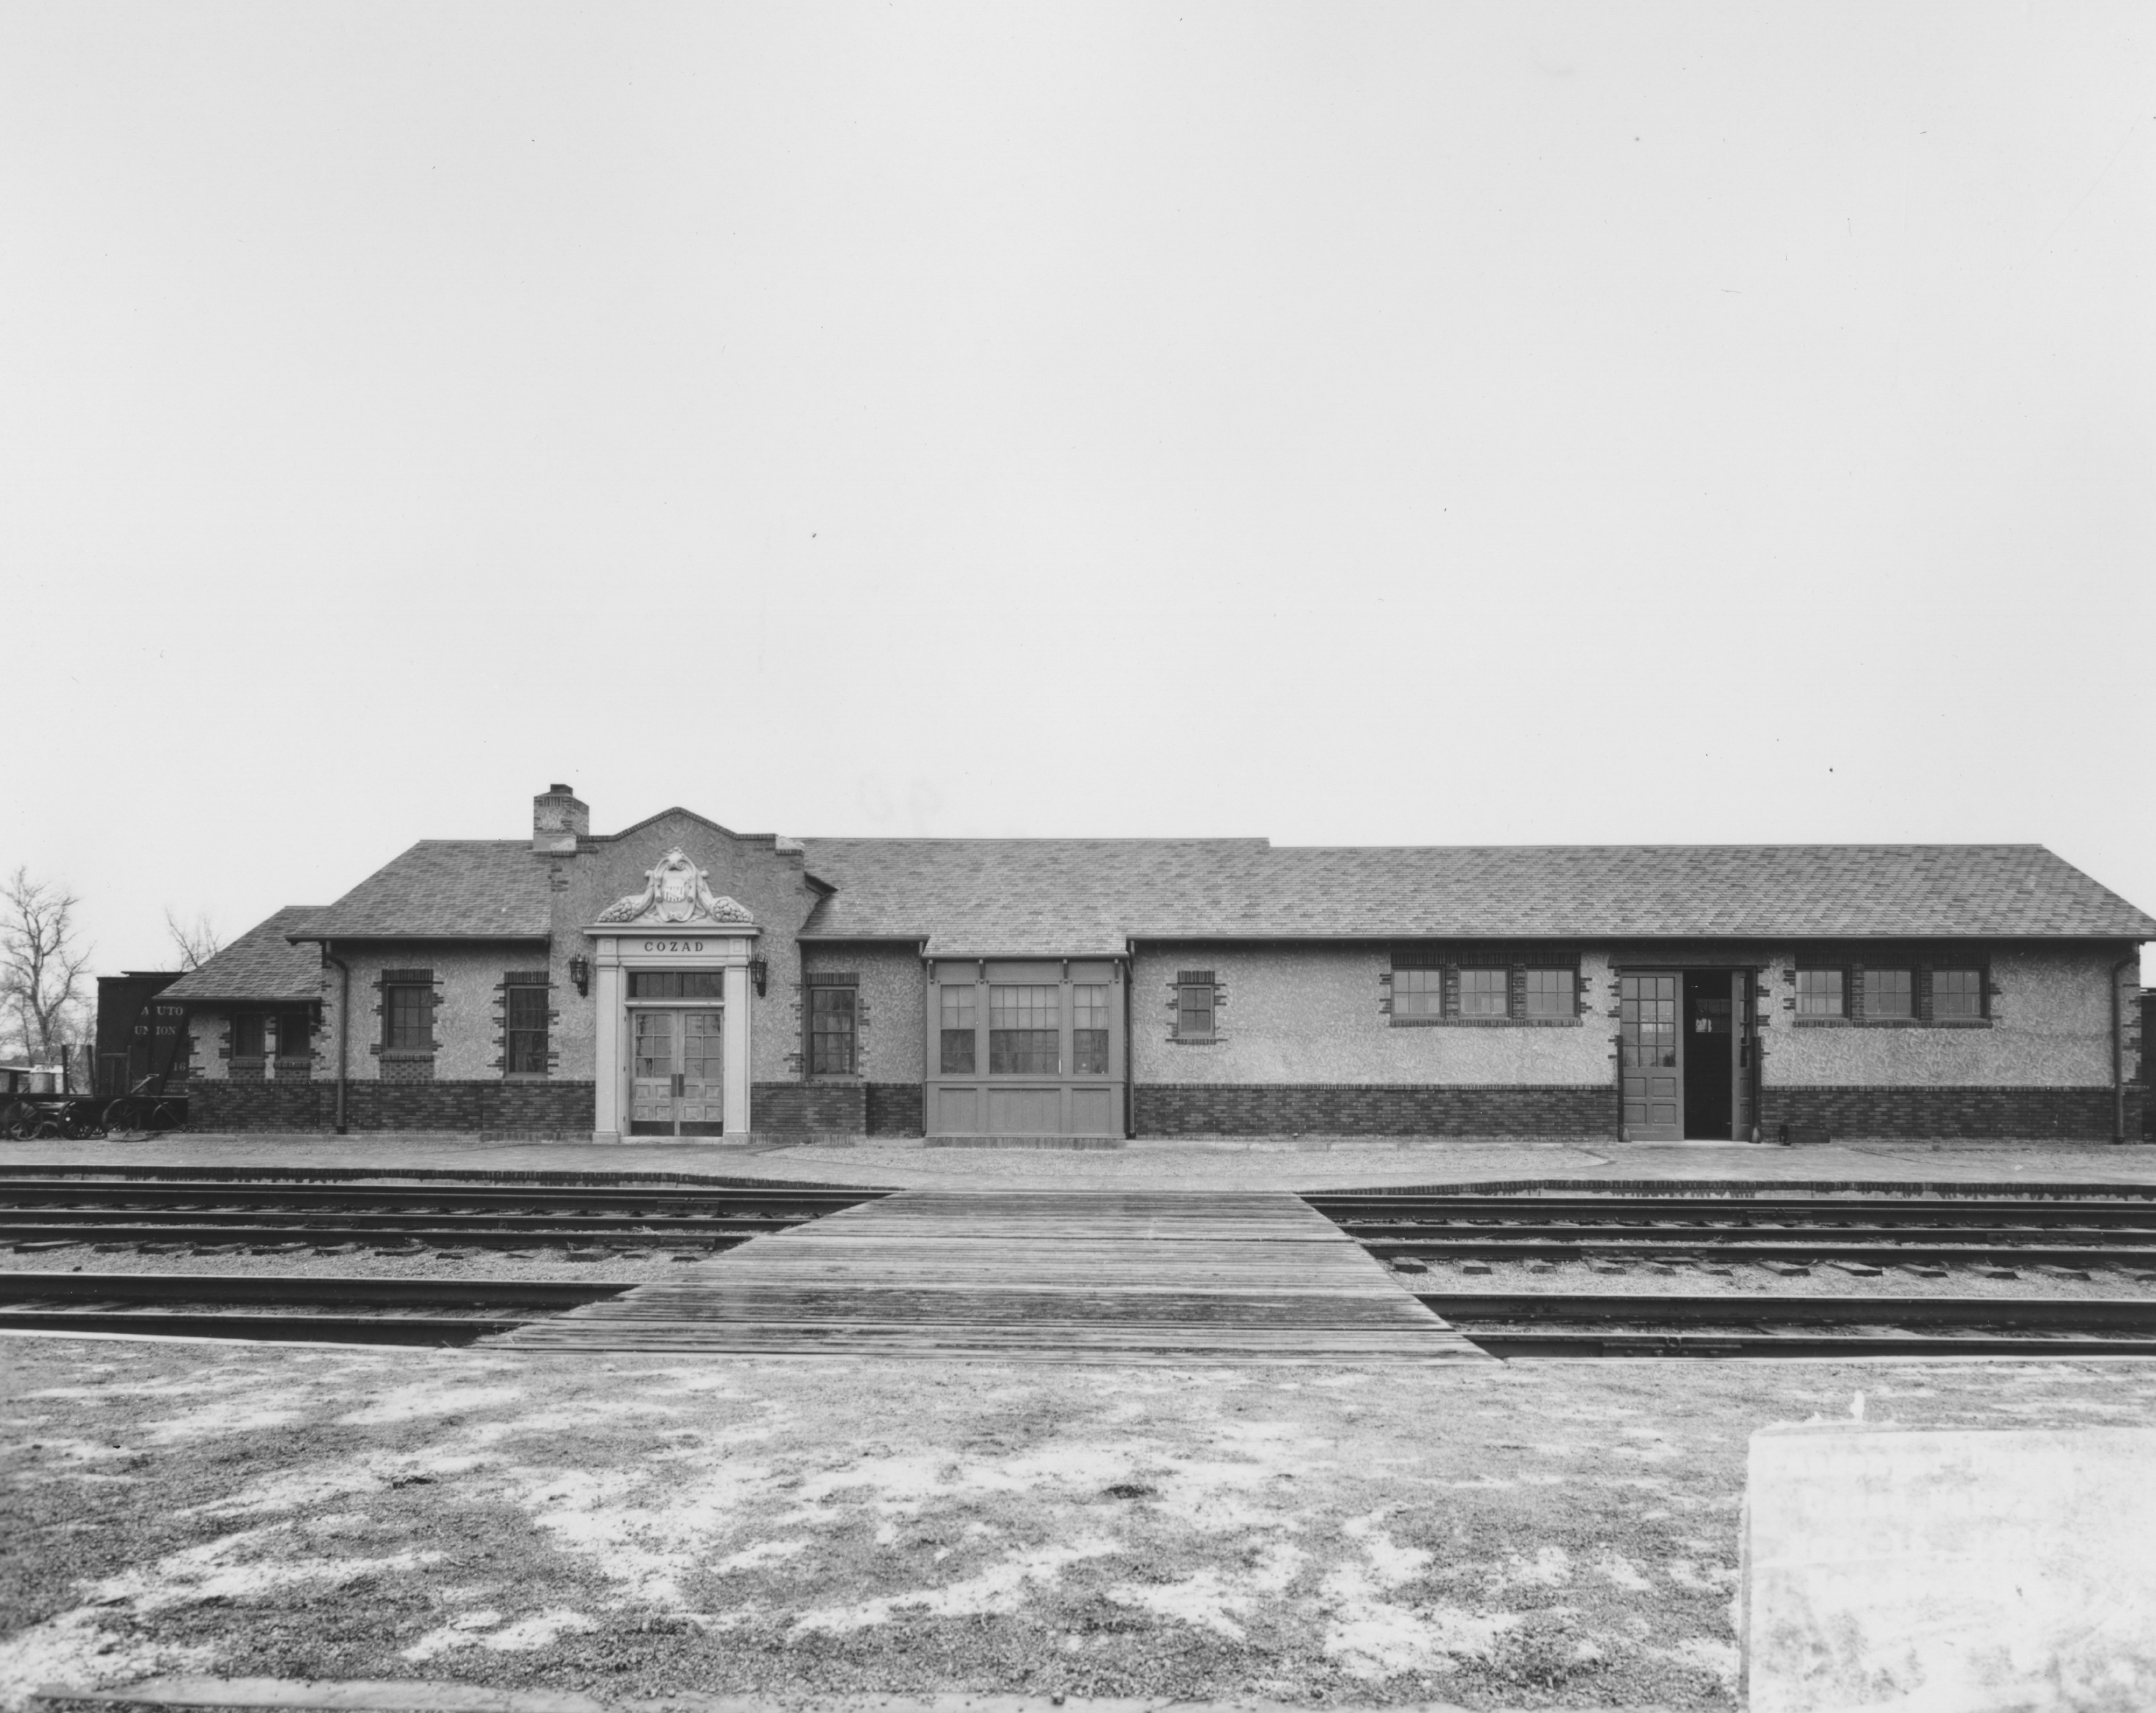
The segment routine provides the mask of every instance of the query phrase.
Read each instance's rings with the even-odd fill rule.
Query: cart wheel
[[[37,1119],[30,1133],[34,1139],[64,1139],[64,1129],[59,1119],[49,1116],[43,1116]]]
[[[169,1131],[177,1127],[178,1122],[177,1115],[171,1107],[162,1102],[154,1106],[143,1123],[142,1128],[151,1132]]]

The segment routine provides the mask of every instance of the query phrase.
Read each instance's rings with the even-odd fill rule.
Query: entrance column
[[[596,1088],[593,1141],[602,1143],[619,1142],[623,1134],[622,1104],[624,1081],[622,1056],[624,970],[616,958],[602,959],[594,972],[597,996],[597,1024],[594,1060]]]
[[[750,1093],[751,1078],[749,972],[745,960],[728,962],[724,970],[723,1120],[726,1134],[734,1136],[745,1135],[751,1125]]]

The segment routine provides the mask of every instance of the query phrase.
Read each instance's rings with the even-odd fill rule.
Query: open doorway
[[[1732,973],[1725,970],[1688,972],[1682,978],[1683,1134],[1686,1139],[1733,1139],[1738,1080],[1738,1018]]]

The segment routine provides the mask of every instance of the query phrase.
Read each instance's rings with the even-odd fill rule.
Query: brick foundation
[[[350,1082],[346,1086],[346,1124],[351,1131],[440,1130],[505,1133],[588,1140],[596,1109],[594,1085],[588,1081],[509,1082],[482,1079],[419,1083]],[[331,1131],[335,1126],[336,1090],[334,1080],[236,1083],[219,1079],[190,1083],[189,1129],[203,1131]]]
[[[751,1121],[756,1133],[774,1134],[863,1134],[867,1130],[868,1085],[856,1083],[757,1083],[752,1085]]]
[[[1782,1124],[1836,1137],[1896,1137],[1979,1139],[2054,1139],[2107,1141],[2113,1133],[2114,1103],[2110,1086],[1775,1087],[1770,1083],[1763,1092],[1762,1114],[1766,1137],[1773,1140]],[[2138,1137],[2142,1129],[2143,1090],[2129,1083],[2127,1091],[2127,1136]]]
[[[871,1136],[915,1138],[924,1135],[924,1090],[921,1083],[872,1082],[867,1084],[866,1133]]]
[[[1603,1085],[1141,1084],[1133,1090],[1135,1129],[1140,1137],[1213,1134],[1303,1134],[1614,1135],[1617,1109],[1614,1088]]]

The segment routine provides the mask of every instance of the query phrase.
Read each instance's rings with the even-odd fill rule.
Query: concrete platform
[[[1114,1150],[937,1148],[879,1142],[621,1144],[480,1140],[464,1134],[386,1132],[350,1134],[184,1134],[143,1141],[0,1143],[0,1165],[305,1165],[386,1170],[654,1172],[769,1178],[885,1187],[1308,1190],[1564,1179],[1872,1182],[2156,1184],[2156,1147],[2048,1142],[1856,1141],[1806,1147],[1712,1144],[1629,1145],[1562,1139],[1267,1137],[1136,1140]]]

